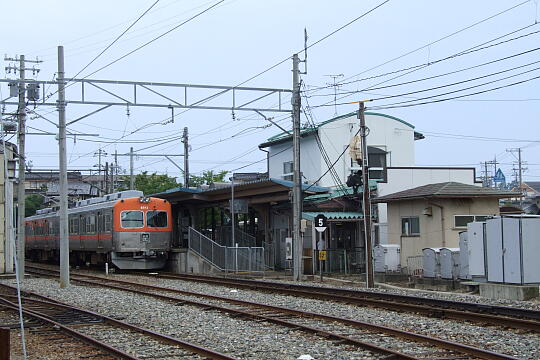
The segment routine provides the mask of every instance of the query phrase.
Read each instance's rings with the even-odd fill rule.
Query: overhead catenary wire
[[[386,99],[405,96],[423,92],[431,91],[451,86],[462,84],[467,82],[474,81],[499,74],[529,66],[535,64],[540,63],[540,60],[538,61],[516,67],[470,79],[460,81],[435,87],[398,94],[384,96],[376,98],[370,99],[372,101],[378,101]],[[504,77],[490,81],[456,90],[425,97],[393,103],[392,105],[402,104],[447,95],[487,85],[519,76],[535,71],[540,70],[540,67],[536,67],[516,74]],[[345,103],[323,104],[322,105],[314,106],[314,108],[319,107],[341,105],[350,104],[350,102]]]
[[[525,4],[530,2],[530,0],[526,0],[522,2],[508,8],[488,17],[474,23],[451,33],[417,48],[379,64],[354,75],[343,80],[346,80],[358,76],[381,67],[395,61],[426,48],[463,32],[479,25],[485,22],[504,14],[521,6]]]
[[[412,104],[402,104],[398,105],[394,104],[389,104],[378,106],[368,108],[371,110],[377,110],[395,108],[409,107],[429,104],[452,100],[464,97],[472,96],[493,91],[518,85],[531,81],[536,80],[540,78],[540,75],[535,77],[516,82],[477,92],[462,95],[448,98],[440,99]]]

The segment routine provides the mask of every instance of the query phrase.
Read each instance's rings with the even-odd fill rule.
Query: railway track
[[[254,280],[189,274],[160,274],[151,275],[144,273],[137,273],[137,275],[151,276],[166,279],[177,279],[186,281],[199,282],[215,285],[278,293],[307,298],[338,302],[360,306],[369,306],[389,310],[422,314],[433,317],[459,320],[527,330],[536,332],[540,332],[540,311],[524,309],[464,302],[394,294],[326,287],[322,287]]]
[[[466,359],[470,358],[493,359],[516,359],[511,356],[497,353],[469,345],[454,342],[435,337],[369,323],[317,313],[309,312],[229,298],[155,286],[85,274],[72,273],[72,280],[91,286],[106,287],[153,297],[179,305],[188,305],[197,306],[205,310],[215,310],[230,314],[231,316],[272,323],[317,335],[340,343],[359,347],[382,355],[387,359],[423,359],[427,358],[448,359]],[[56,270],[39,268],[39,270],[29,269],[31,271],[46,275],[58,276]],[[385,339],[385,346],[374,345],[370,340],[376,337]],[[194,300],[194,298],[204,299],[206,301]]]
[[[51,339],[55,341],[62,341],[66,335],[72,338],[76,338],[100,350],[92,356],[108,355],[112,358],[128,359],[132,360],[152,357],[162,359],[196,358],[194,357],[221,360],[234,360],[234,358],[188,342],[159,333],[99,314],[55,301],[39,295],[25,292],[22,298],[24,316],[44,327],[44,331],[57,330],[64,333]],[[7,285],[0,284],[3,290],[0,296],[0,305],[10,309],[17,310],[16,297],[16,288]],[[112,341],[115,345],[109,345]]]

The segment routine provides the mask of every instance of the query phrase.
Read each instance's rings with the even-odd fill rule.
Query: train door
[[[79,230],[80,234],[79,239],[79,249],[83,249],[84,247],[84,234],[86,234],[86,217],[83,215],[85,214],[80,214],[79,217]]]
[[[98,211],[97,216],[97,248],[102,250],[103,246],[104,226],[104,217],[102,213]]]

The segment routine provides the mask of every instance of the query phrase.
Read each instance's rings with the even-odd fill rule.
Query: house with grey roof
[[[374,203],[387,203],[388,229],[388,243],[397,244],[401,246],[401,267],[407,266],[408,259],[422,254],[422,249],[446,247],[451,248],[459,247],[459,232],[464,231],[469,222],[485,220],[487,217],[499,215],[499,199],[518,197],[519,193],[493,188],[489,188],[455,182],[443,182],[416,187],[374,198]]]

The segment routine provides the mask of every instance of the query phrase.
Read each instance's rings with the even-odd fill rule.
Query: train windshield
[[[143,215],[143,211],[123,211],[121,214],[121,223],[123,228],[140,228],[144,227]]]
[[[148,211],[147,214],[147,225],[148,227],[159,228],[164,228],[168,226],[167,221],[167,213],[164,211]]]

